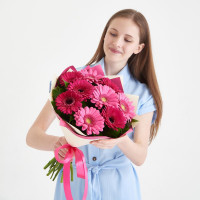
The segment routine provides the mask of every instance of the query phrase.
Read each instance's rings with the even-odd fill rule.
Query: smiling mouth
[[[116,54],[120,54],[122,53],[114,49],[110,48],[109,48],[111,52],[115,53]]]

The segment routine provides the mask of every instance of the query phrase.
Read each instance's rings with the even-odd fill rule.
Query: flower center
[[[103,97],[100,99],[104,102],[106,102],[108,100],[104,97]]]
[[[77,90],[81,93],[85,91],[82,89]]]
[[[86,117],[86,122],[89,124],[91,124],[91,119],[87,118]]]
[[[121,107],[125,112],[126,108],[123,104],[122,105],[121,103]]]
[[[114,123],[114,120],[111,116],[109,119],[111,123]]]
[[[74,99],[73,98],[69,98],[65,101],[67,102],[65,103],[69,105],[74,103]]]

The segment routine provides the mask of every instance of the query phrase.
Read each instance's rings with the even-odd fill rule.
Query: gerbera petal
[[[113,128],[115,130],[117,130],[119,128],[124,128],[126,123],[126,119],[125,116],[124,116],[122,111],[117,108],[113,107],[108,107],[102,111],[102,115],[104,116],[105,122],[106,123],[108,127]]]
[[[84,100],[89,99],[91,97],[94,90],[94,86],[92,84],[85,80],[77,80],[77,81],[70,83],[68,87],[69,90],[72,90],[78,94],[81,95]]]
[[[80,108],[80,110],[74,114],[74,118],[77,126],[82,126],[82,130],[86,130],[87,134],[88,135],[95,134],[99,134],[99,131],[102,131],[104,127],[104,119],[101,115],[99,111],[92,107],[90,108],[86,106],[85,108]],[[95,113],[95,115],[92,114]]]
[[[91,100],[92,103],[95,103],[95,106],[99,108],[100,109],[101,109],[103,105],[108,106],[117,106],[118,104],[118,100],[117,95],[113,89],[108,86],[104,85],[105,86],[101,85],[99,85],[95,87],[93,94],[93,98]]]
[[[124,93],[120,93],[118,94],[119,104],[119,108],[124,114],[128,121],[129,120],[131,119],[136,115],[134,111],[134,107],[132,103]]]
[[[59,76],[58,80],[61,86],[64,86],[65,85],[64,82],[65,81],[69,83],[82,78],[83,76],[80,72],[76,71],[77,72],[67,72],[63,73]]]
[[[81,103],[82,99],[79,95],[72,91],[68,91],[64,92],[60,94],[59,94],[55,100],[57,108],[57,109],[66,114],[71,114],[73,110],[74,112],[78,110],[82,105]]]

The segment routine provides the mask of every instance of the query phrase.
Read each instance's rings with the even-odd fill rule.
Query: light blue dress
[[[117,146],[111,149],[104,149],[98,148],[93,145],[89,144],[78,148],[84,153],[84,154],[88,171],[88,187],[87,200],[141,200],[140,187],[138,178],[137,173],[132,163],[123,153]],[[134,94],[139,96],[139,99],[137,112],[138,116],[148,112],[154,111],[152,122],[153,123],[156,118],[156,109],[154,101],[152,96],[149,90],[146,85],[141,83],[132,77],[129,71],[128,64],[117,74],[123,76],[123,84],[124,92],[128,94]],[[74,200],[82,200],[84,191],[85,180],[77,177],[76,171],[75,160],[73,160],[74,178],[73,182],[70,183],[71,187],[72,195]],[[63,185],[60,181],[61,175],[61,171],[57,178],[54,200],[66,200]],[[102,67],[105,74],[104,62],[104,58],[94,65],[100,64]],[[130,133],[127,135],[133,140],[134,131]],[[82,68],[78,68],[79,71]]]

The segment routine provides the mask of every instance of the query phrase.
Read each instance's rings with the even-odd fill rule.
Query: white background
[[[53,157],[53,152],[38,151],[27,146],[25,140],[27,132],[39,113],[48,98],[49,82],[54,73],[59,74],[68,66],[73,65],[77,67],[85,65],[95,52],[105,25],[110,16],[121,9],[132,8],[141,12],[146,18],[150,27],[154,60],[157,76],[161,91],[164,104],[164,109],[162,123],[157,136],[149,148],[148,156],[144,164],[136,168],[140,181],[142,196],[142,200],[200,200],[199,186],[200,178],[199,146],[200,140],[199,121],[200,105],[199,84],[199,61],[200,31],[199,27],[200,11],[199,1],[195,0],[185,1],[161,1],[125,0],[121,1],[111,0],[92,1],[42,0],[0,0],[0,82],[1,88],[0,109],[0,170],[0,200],[9,200],[13,199],[26,200],[49,200],[53,199],[55,184],[47,177],[43,167],[49,159]],[[57,135],[62,135],[56,120],[46,133]]]

